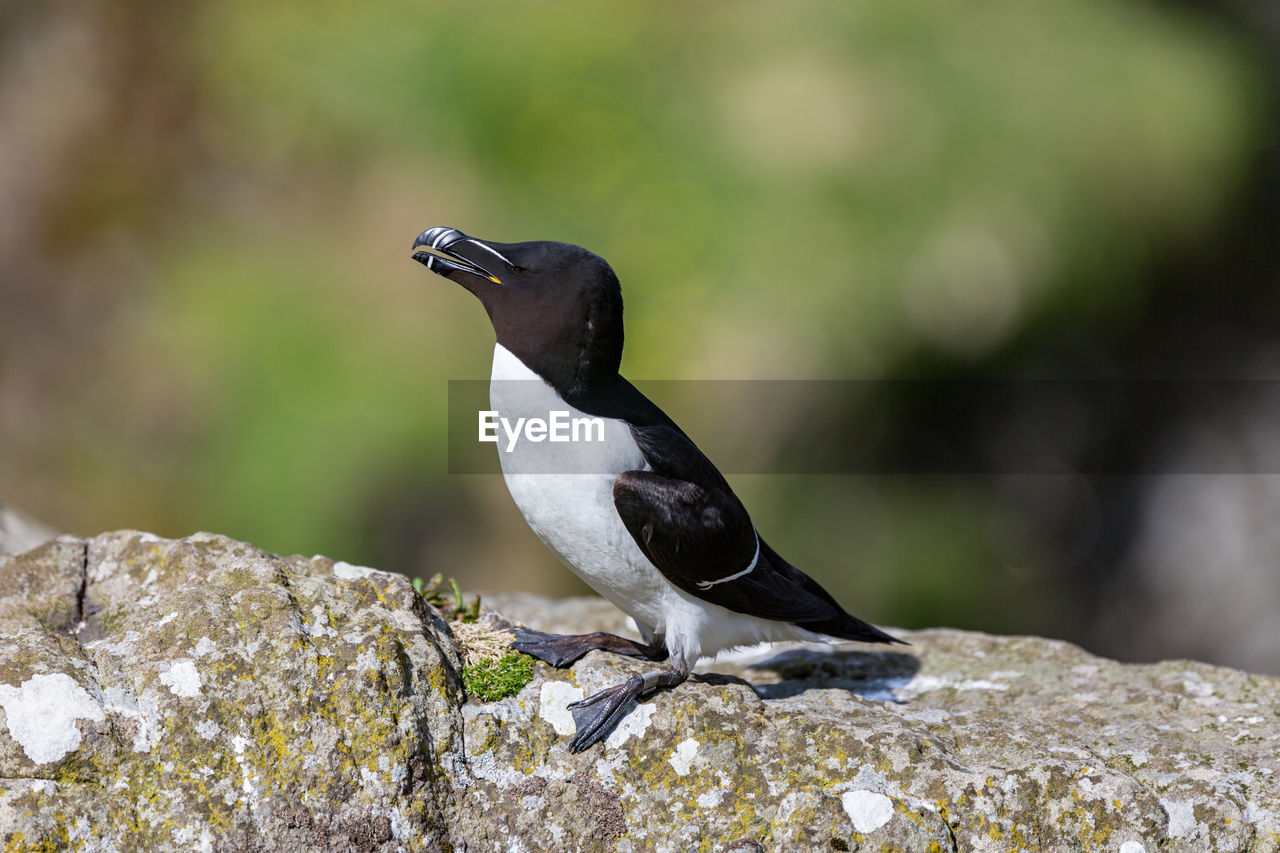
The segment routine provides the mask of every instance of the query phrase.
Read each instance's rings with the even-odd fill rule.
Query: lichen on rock
[[[200,534],[178,541],[125,531],[82,540],[63,537],[0,564],[0,838],[6,849],[604,851],[855,850],[1280,851],[1280,680],[1180,660],[1136,667],[1096,658],[1065,642],[940,630],[905,633],[906,650],[853,645],[786,645],[734,652],[702,666],[693,680],[639,703],[603,744],[581,755],[568,753],[569,702],[645,669],[645,663],[594,652],[567,671],[534,664],[532,681],[513,695],[489,702],[464,690],[461,672],[487,640],[462,636],[403,577],[321,558],[279,557],[222,537]],[[627,630],[625,617],[596,598],[559,601],[493,594],[484,600],[512,622],[552,631]],[[491,612],[478,629],[499,637],[507,622]]]
[[[62,578],[85,571],[81,622],[62,633],[11,599],[0,615],[17,643],[0,657],[0,703],[7,713],[0,732],[0,825],[9,841],[19,831],[27,844],[58,839],[85,849],[221,849],[230,842],[248,849],[313,849],[321,824],[325,847],[333,837],[430,847],[445,840],[451,771],[441,763],[458,749],[458,661],[434,615],[401,576],[378,572],[359,578],[339,578],[328,559],[280,558],[225,538],[201,534],[174,542],[136,533],[118,533],[79,543],[69,540],[0,561],[0,576],[46,576],[54,591],[68,588]],[[51,732],[33,737],[22,713],[42,706],[36,688],[57,696],[68,709],[50,720]]]

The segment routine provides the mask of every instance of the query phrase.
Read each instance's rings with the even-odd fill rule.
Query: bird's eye
[[[521,275],[528,271],[524,267],[513,265],[512,269],[515,275]]]

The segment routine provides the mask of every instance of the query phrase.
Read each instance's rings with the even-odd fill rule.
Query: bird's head
[[[433,272],[456,282],[479,298],[491,320],[499,342],[563,394],[578,394],[615,380],[623,347],[622,301],[619,282],[608,262],[581,247],[555,242],[499,243],[477,239],[447,226],[425,229],[413,242],[412,257]]]

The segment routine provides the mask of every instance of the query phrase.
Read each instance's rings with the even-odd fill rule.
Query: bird
[[[674,421],[619,373],[624,339],[621,282],[606,260],[580,246],[552,241],[504,243],[478,239],[449,226],[423,230],[413,242],[411,258],[478,297],[489,317],[496,337],[490,380],[490,406],[513,423],[560,412],[598,424],[603,440],[555,444],[526,429],[525,440],[498,444],[503,477],[515,503],[537,537],[589,586],[633,619],[641,641],[602,632],[562,636],[519,627],[510,647],[557,668],[568,667],[593,649],[664,664],[569,705],[576,729],[568,749],[580,753],[605,738],[637,702],[686,681],[695,662],[724,650],[769,641],[835,639],[891,644],[904,642],[849,614],[820,584],[781,557],[758,533],[748,512],[718,469]]]

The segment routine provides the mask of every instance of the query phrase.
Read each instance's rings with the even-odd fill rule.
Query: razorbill
[[[566,667],[593,649],[664,662],[666,667],[630,678],[570,706],[577,730],[569,748],[581,752],[606,736],[636,700],[685,681],[695,661],[724,649],[766,641],[833,638],[884,643],[902,642],[847,613],[818,583],[780,557],[757,532],[751,518],[722,475],[678,425],[618,373],[623,346],[623,303],[618,279],[606,260],[578,246],[555,242],[498,243],[474,238],[450,227],[423,230],[413,243],[413,258],[477,296],[497,332],[490,386],[491,408],[509,423],[541,419],[541,429],[498,444],[504,477],[512,497],[535,534],[593,589],[633,618],[643,639],[638,642],[602,632],[564,636],[517,628],[514,648],[556,667]],[[547,420],[558,414],[597,426],[567,444],[546,441]]]

